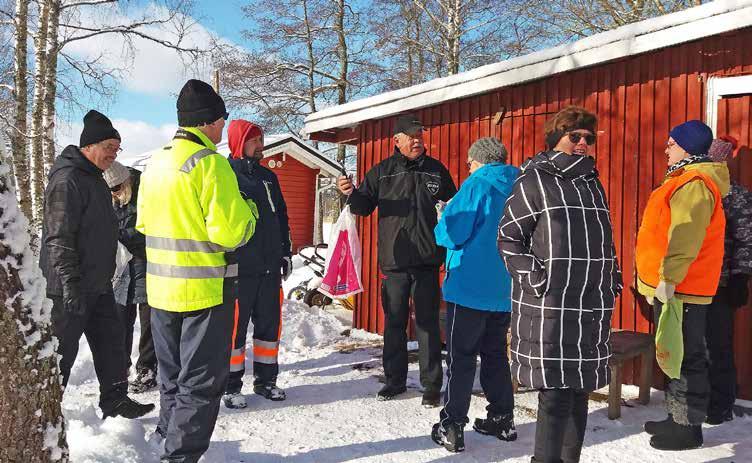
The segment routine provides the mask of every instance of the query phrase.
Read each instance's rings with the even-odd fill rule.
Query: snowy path
[[[378,338],[367,334],[352,338],[340,337],[341,325],[331,314],[298,306],[288,306],[286,348],[282,356],[281,386],[287,389],[288,401],[270,402],[250,394],[249,409],[239,411],[221,410],[211,447],[202,461],[207,463],[252,462],[432,462],[451,461],[474,462],[528,462],[533,443],[536,395],[529,392],[516,395],[516,415],[519,440],[513,443],[506,443],[465,430],[467,451],[459,455],[452,455],[434,444],[428,436],[431,424],[437,420],[438,409],[428,410],[421,407],[416,364],[411,362],[410,389],[403,399],[389,402],[377,402],[374,397],[381,384]],[[661,453],[649,448],[647,435],[640,430],[644,420],[662,418],[662,393],[654,391],[651,406],[623,407],[623,417],[617,421],[608,421],[604,402],[592,401],[582,462],[752,462],[752,419],[747,417],[719,427],[705,427],[706,448],[685,453]],[[63,405],[70,424],[69,439],[74,463],[145,462],[157,460],[157,453],[146,441],[156,425],[156,412],[140,420],[109,419],[103,424],[96,415],[97,386],[92,369],[90,355],[83,342],[81,354]],[[484,415],[483,397],[474,396],[470,418]],[[154,392],[138,396],[141,400],[158,401],[158,394]],[[625,387],[625,398],[636,397],[636,389]]]

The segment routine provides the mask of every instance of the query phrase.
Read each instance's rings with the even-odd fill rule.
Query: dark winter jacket
[[[137,195],[140,182],[140,172],[129,167],[132,190],[131,200],[124,206],[116,206],[114,210],[118,223],[118,230],[119,240],[133,256],[129,263],[129,283],[127,299],[127,304],[137,304],[146,303],[146,263],[145,236],[135,229],[137,214]]]
[[[730,275],[739,274],[752,275],[752,192],[738,184],[732,183],[730,193],[722,200],[726,218],[725,251],[720,282],[720,286],[726,286]]]
[[[445,254],[444,249],[437,246],[434,234],[434,228],[437,222],[436,204],[438,200],[447,201],[453,197],[457,189],[448,171],[441,162],[425,154],[411,161],[396,149],[394,154],[369,170],[359,188],[353,191],[348,200],[352,212],[357,215],[366,216],[370,214],[378,207],[378,262],[381,269],[387,271],[403,270],[408,268],[429,266],[438,267],[442,264]]]
[[[228,159],[237,177],[240,192],[247,199],[252,199],[257,206],[259,214],[254,234],[247,244],[235,250],[239,265],[239,275],[244,276],[255,276],[271,273],[280,274],[282,267],[282,259],[292,255],[290,232],[288,220],[287,207],[283,197],[277,176],[270,170],[260,165],[256,160],[244,159]]]
[[[84,157],[78,148],[72,145],[65,148],[61,155],[57,157],[51,169],[44,197],[44,209],[40,266],[47,281],[47,295],[61,296],[71,290],[86,293],[103,294],[112,292],[112,278],[114,273],[118,234],[117,222],[113,210],[110,191],[102,176],[102,171]]]
[[[622,286],[621,276],[615,251],[607,199],[592,158],[555,152],[542,152],[526,162],[506,204],[498,235],[499,250],[513,279],[512,302],[512,371],[520,383],[533,388],[558,388],[565,387],[592,391],[609,383],[609,332],[614,301]]]

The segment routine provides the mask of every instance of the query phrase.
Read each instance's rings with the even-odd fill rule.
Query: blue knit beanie
[[[670,133],[671,138],[682,148],[691,155],[702,155],[707,154],[709,148],[713,140],[712,130],[705,124],[698,120],[690,120],[673,128]]]

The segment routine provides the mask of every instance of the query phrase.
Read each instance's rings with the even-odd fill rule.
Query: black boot
[[[396,396],[405,392],[406,392],[406,386],[400,386],[386,385],[377,393],[377,399],[380,401],[385,401],[393,399]]]
[[[438,407],[440,402],[441,395],[440,391],[425,391],[423,395],[421,405],[426,408],[431,408]]]
[[[515,441],[517,438],[517,434],[512,413],[504,415],[490,415],[490,413],[486,419],[477,418],[474,423],[473,429],[480,434],[496,436],[499,439],[505,441]]]
[[[669,414],[667,418],[661,421],[649,421],[644,424],[644,431],[650,435],[654,435],[663,434],[670,430],[675,423],[671,414]]]
[[[702,447],[703,443],[702,429],[700,425],[683,425],[675,423],[666,433],[655,435],[650,439],[650,443],[651,447],[661,450],[677,451],[694,449]]]
[[[129,383],[129,392],[136,394],[146,392],[157,387],[156,371],[147,369],[138,371],[135,379]]]
[[[126,395],[112,410],[105,412],[103,410],[103,420],[109,417],[114,417],[121,416],[128,419],[133,419],[138,418],[154,410],[155,406],[154,404],[142,404],[131,399]]]
[[[448,424],[444,427],[439,422],[433,425],[431,437],[435,443],[444,447],[447,451],[455,453],[465,451],[464,436],[464,425],[453,423]]]
[[[723,412],[709,412],[707,417],[705,421],[707,424],[714,425],[719,425],[724,423],[733,420],[733,413],[730,409]]]
[[[269,400],[276,401],[284,401],[286,398],[286,392],[272,383],[267,384],[262,384],[254,385],[254,393],[263,397]]]

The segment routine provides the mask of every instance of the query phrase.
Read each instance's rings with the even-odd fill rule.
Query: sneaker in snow
[[[517,434],[512,413],[504,415],[490,415],[485,419],[477,418],[474,423],[473,429],[480,434],[496,436],[499,439],[505,441],[515,441],[517,438]]]
[[[230,409],[243,409],[247,407],[247,402],[245,396],[239,393],[230,393],[223,395],[223,401],[226,407]]]
[[[448,451],[454,453],[465,451],[464,438],[464,425],[456,423],[451,423],[444,427],[439,422],[433,425],[431,437],[435,443],[444,447]]]
[[[678,451],[694,449],[702,447],[703,441],[702,429],[700,425],[682,425],[674,422],[670,430],[663,433],[652,436],[649,443],[651,447],[659,450],[670,451]]]
[[[402,393],[406,392],[406,386],[400,386],[386,385],[377,393],[377,399],[380,401],[386,401],[391,400],[398,395],[402,394]]]
[[[285,391],[276,386],[276,384],[260,384],[258,385],[254,385],[254,393],[260,395],[265,398],[274,401],[282,401],[286,399]]]
[[[423,394],[421,403],[424,408],[431,408],[438,407],[440,402],[441,395],[440,391],[425,391]]]
[[[157,387],[156,372],[152,370],[142,370],[138,372],[136,378],[130,382],[129,387],[129,392],[137,394],[142,393],[148,391]]]

